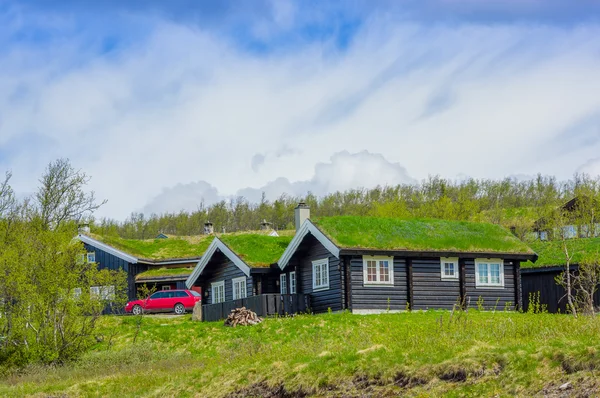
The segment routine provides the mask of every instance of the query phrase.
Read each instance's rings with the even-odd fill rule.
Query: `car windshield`
[[[197,292],[192,290],[192,291],[189,292],[193,295],[193,296],[200,297],[202,296]]]

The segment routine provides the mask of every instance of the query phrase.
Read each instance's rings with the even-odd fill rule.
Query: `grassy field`
[[[308,396],[441,396],[523,396],[560,394],[559,386],[567,382],[572,383],[568,392],[584,396],[600,394],[599,370],[600,364],[600,318],[574,318],[565,315],[482,312],[455,313],[433,311],[362,316],[347,313],[298,316],[294,318],[272,318],[254,327],[226,328],[220,323],[192,323],[190,316],[176,317],[146,316],[136,344],[132,340],[136,327],[136,317],[105,317],[98,337],[104,340],[77,362],[60,367],[35,367],[4,377],[0,382],[0,396],[205,396],[224,397],[262,396],[283,397]]]

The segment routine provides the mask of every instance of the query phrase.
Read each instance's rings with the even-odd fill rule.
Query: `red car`
[[[144,300],[136,300],[128,302],[125,307],[125,312],[137,315],[141,314],[143,312],[169,312],[174,311],[177,315],[184,314],[186,310],[192,310],[195,304],[199,301],[201,301],[201,296],[198,292],[190,290],[164,290],[153,293],[151,296]]]

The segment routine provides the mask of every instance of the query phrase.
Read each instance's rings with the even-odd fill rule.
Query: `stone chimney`
[[[208,221],[204,224],[204,234],[213,234],[214,232],[214,227],[212,222]]]
[[[271,230],[272,229],[271,226],[272,224],[264,219],[263,220],[260,225],[260,230],[263,231]]]
[[[295,209],[295,223],[296,231],[298,231],[303,223],[304,223],[304,221],[310,218],[310,208],[303,202],[299,202],[296,208]]]
[[[78,233],[81,234],[90,234],[90,228],[89,224],[85,223],[86,224],[79,224],[78,227]]]

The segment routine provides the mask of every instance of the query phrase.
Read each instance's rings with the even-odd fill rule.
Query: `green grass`
[[[167,268],[163,267],[161,268],[157,268],[146,271],[136,275],[136,279],[152,277],[171,276],[186,276],[191,274],[194,268]]]
[[[258,326],[227,328],[221,322],[207,323],[192,322],[189,318],[145,317],[137,344],[132,343],[136,325],[135,317],[104,317],[98,336],[105,340],[77,362],[60,367],[32,367],[0,379],[0,396],[213,396],[263,396],[276,390],[292,393],[301,391],[311,396],[526,396],[559,393],[558,386],[568,381],[573,383],[569,394],[588,396],[600,394],[597,373],[600,368],[600,319],[587,317],[576,319],[566,315],[509,313],[500,311],[482,313],[471,310],[467,314],[435,311],[362,316],[345,313],[268,319]]]
[[[561,240],[545,241],[536,240],[528,243],[532,249],[537,253],[539,257],[535,264],[529,261],[522,264],[522,267],[526,268],[550,266],[560,266],[566,264],[565,256]],[[582,238],[570,239],[566,242],[569,253],[573,255],[571,264],[575,264],[581,261],[584,256],[592,255],[600,251],[600,238]]]
[[[318,218],[313,222],[335,243],[341,248],[353,248],[399,250],[453,251],[460,252],[511,253],[520,253],[533,254],[532,250],[503,227],[493,224],[433,219],[405,219],[370,217],[341,216]]]
[[[126,239],[114,236],[104,236],[92,235],[92,237],[120,250],[136,257],[151,260],[163,260],[181,258],[188,258],[201,257],[204,253],[212,241],[213,235],[208,235],[184,237],[170,237],[167,239],[152,239],[146,240],[130,239]]]
[[[218,237],[241,258],[245,262],[249,265],[255,267],[268,267],[269,265],[277,262],[289,244],[293,236],[284,236],[274,237],[266,235],[254,234],[225,234]]]

